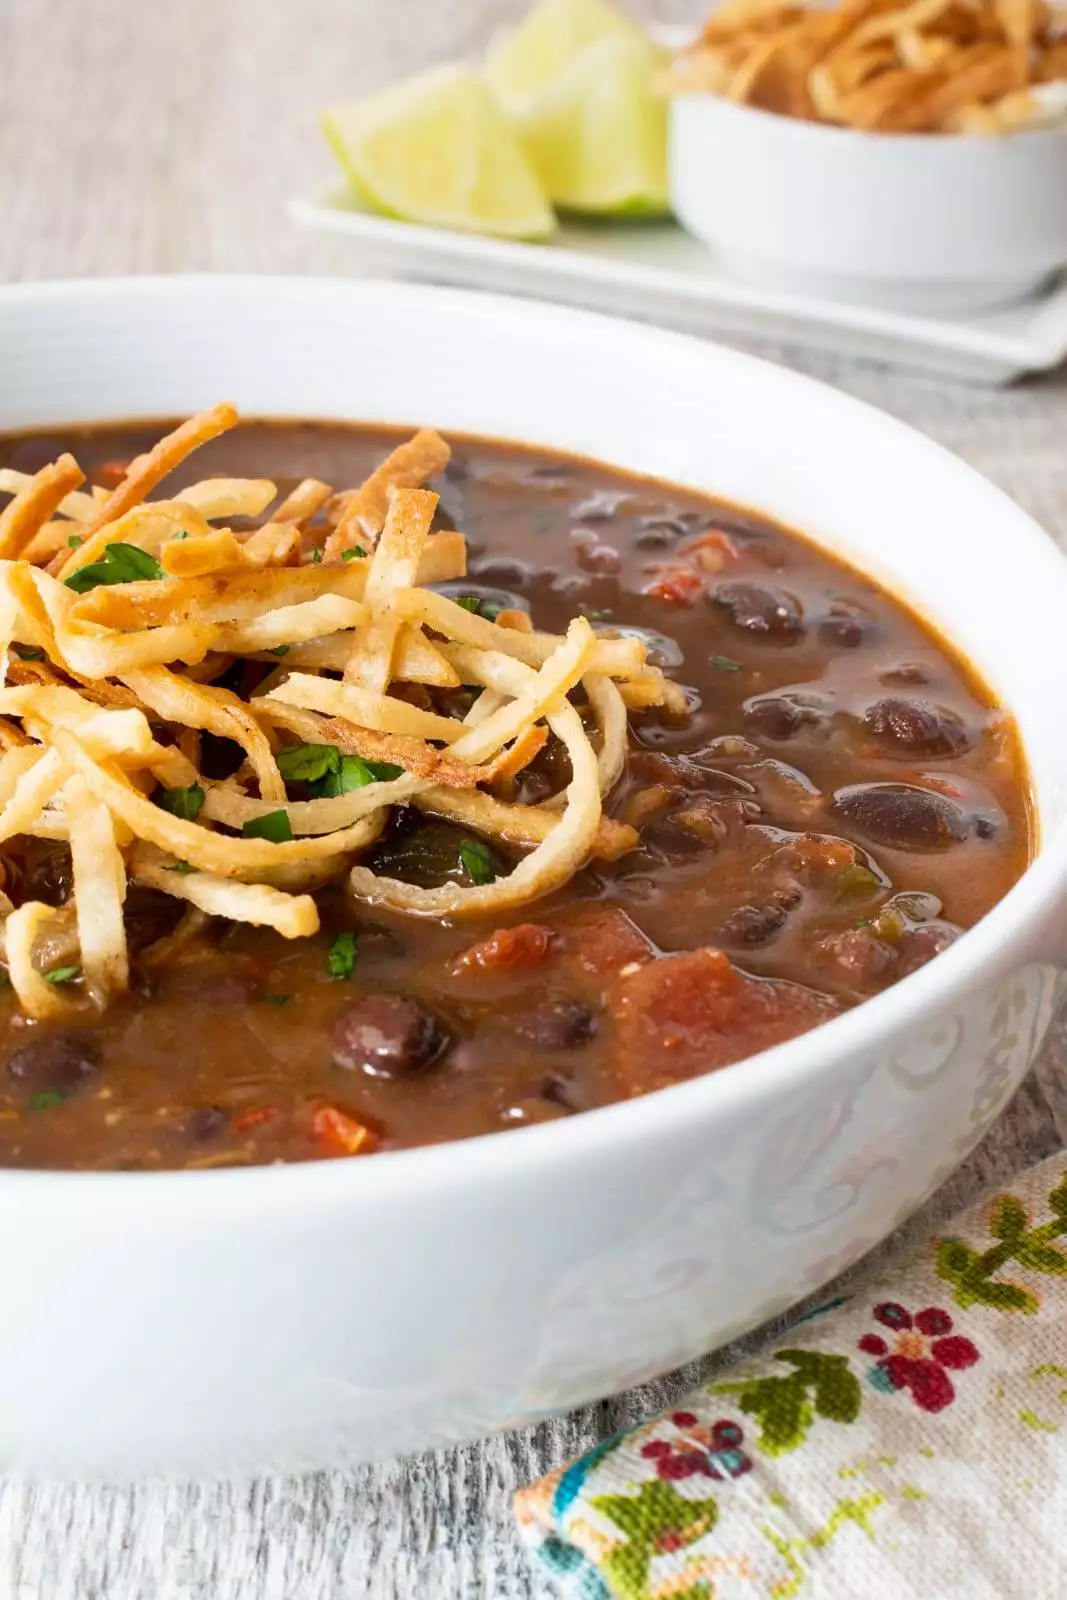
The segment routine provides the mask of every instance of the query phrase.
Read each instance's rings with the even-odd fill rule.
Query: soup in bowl
[[[133,1475],[321,1464],[454,1440],[609,1392],[693,1356],[819,1284],[885,1233],[969,1150],[1024,1072],[1048,1022],[1055,978],[1047,936],[1060,887],[1058,688],[1024,641],[1053,626],[1064,584],[1060,556],[1010,502],[934,447],[834,393],[728,352],[592,317],[399,286],[186,280],[14,290],[0,304],[13,357],[0,467],[6,671],[0,804],[5,900],[0,1147],[20,1323],[4,1334],[12,1394],[3,1444],[13,1468]],[[75,1307],[97,1381],[92,1411],[67,1394],[62,1434],[34,1385]],[[50,372],[49,353],[77,322],[80,357]]]

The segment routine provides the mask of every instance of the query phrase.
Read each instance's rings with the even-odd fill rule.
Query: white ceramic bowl
[[[163,1174],[0,1173],[0,1241],[6,1315],[0,1320],[0,1472],[56,1475],[233,1474],[317,1467],[450,1443],[642,1382],[757,1323],[842,1270],[921,1202],[975,1144],[1027,1070],[1053,1008],[1052,928],[1067,889],[1067,741],[1063,740],[1064,663],[1057,653],[1067,606],[1067,563],[1024,513],[963,464],[895,421],[787,371],[681,336],[561,309],[436,289],[341,281],[184,278],[0,288],[0,427],[182,413],[228,396],[249,413],[432,423],[570,449],[754,504],[807,531],[913,600],[967,652],[1019,718],[1042,816],[1042,853],[1019,884],[979,926],[917,975],[816,1032],[702,1080],[554,1125],[372,1159],[234,1171]]]
[[[822,297],[936,314],[971,313],[1022,299],[1067,263],[1067,125],[1002,137],[871,134],[775,115],[705,94],[684,94],[671,101],[669,141],[671,202],[682,225],[713,247],[725,265],[745,278]]]

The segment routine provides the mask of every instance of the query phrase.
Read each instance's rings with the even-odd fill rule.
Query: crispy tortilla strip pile
[[[1067,13],[1038,0],[847,0],[828,10],[783,0],[728,0],[713,13],[698,41],[675,59],[664,84],[669,93],[707,92],[776,113],[874,132],[1000,134],[1063,116],[1067,94]]]
[[[84,474],[69,455],[31,476],[2,468],[0,488],[12,497],[0,516],[0,847],[33,836],[70,843],[73,900],[62,908],[0,897],[2,952],[16,996],[27,1014],[40,1020],[107,1006],[130,982],[123,908],[129,882],[139,883],[188,903],[182,930],[152,949],[152,962],[181,946],[183,929],[217,916],[272,927],[288,939],[315,933],[319,916],[310,890],[345,875],[355,898],[417,915],[474,916],[520,905],[561,885],[594,854],[615,857],[638,843],[634,830],[603,817],[602,801],[625,765],[628,707],[686,709],[682,692],[647,664],[641,641],[598,634],[580,617],[560,637],[538,632],[517,612],[492,620],[426,586],[465,574],[464,536],[431,530],[438,497],[420,485],[448,462],[448,445],[424,430],[383,461],[360,488],[341,493],[308,479],[281,500],[272,481],[209,477],[166,498],[145,499],[193,450],[237,424],[236,410],[222,404],[186,422],[133,462],[113,491],[83,488]],[[427,889],[379,875],[358,860],[400,802],[449,820],[522,854],[507,874]],[[513,781],[554,734],[567,753],[571,775],[566,790],[539,805],[515,803]],[[201,770],[204,736],[227,740],[244,754],[235,776],[215,782]],[[49,981],[48,964],[59,948],[80,966],[80,986]],[[223,685],[243,657],[248,694]],[[327,769],[340,776],[325,786],[309,779]]]

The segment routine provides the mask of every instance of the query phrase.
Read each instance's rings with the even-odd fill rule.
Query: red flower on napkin
[[[948,1372],[971,1368],[980,1358],[980,1352],[969,1338],[952,1332],[954,1324],[950,1315],[941,1308],[929,1307],[912,1314],[897,1302],[883,1302],[873,1308],[873,1317],[893,1334],[892,1342],[876,1332],[865,1334],[858,1340],[858,1348],[865,1353],[880,1358],[866,1376],[874,1386],[885,1391],[909,1390],[915,1403],[925,1411],[935,1414],[953,1402],[956,1393]]]

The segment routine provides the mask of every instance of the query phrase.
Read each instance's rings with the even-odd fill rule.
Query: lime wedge
[[[660,54],[645,38],[608,37],[581,50],[526,106],[511,113],[548,199],[563,209],[603,215],[660,215],[667,211],[666,104],[653,88],[661,62]]]
[[[518,135],[483,82],[461,66],[448,66],[408,79],[357,104],[328,110],[323,117],[324,132],[359,195],[385,214],[433,226],[524,239],[546,238],[557,226],[538,179]]]
[[[607,38],[624,39],[634,43],[647,43],[641,29],[604,0],[541,0],[514,31],[501,38],[488,52],[485,77],[507,111],[518,110],[553,82],[582,50]]]

